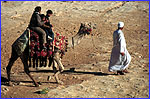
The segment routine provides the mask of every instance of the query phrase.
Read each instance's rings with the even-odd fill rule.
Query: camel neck
[[[69,49],[70,47],[74,48],[74,46],[78,45],[84,37],[86,35],[81,31],[79,31],[76,35],[68,39],[69,44],[68,45]]]

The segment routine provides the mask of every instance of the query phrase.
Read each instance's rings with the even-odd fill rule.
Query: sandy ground
[[[149,2],[145,2],[143,1],[139,2],[135,1],[136,2],[104,1],[67,1],[69,2],[61,1],[42,1],[38,2],[34,1],[11,1],[5,2],[1,1],[1,97],[4,98],[61,98],[70,98],[74,97],[81,98],[148,98],[149,96]],[[59,77],[65,83],[62,85],[56,84],[51,71],[35,72],[30,72],[36,80],[43,84],[38,88],[34,87],[29,77],[25,74],[23,69],[23,65],[20,59],[16,61],[12,68],[11,75],[11,79],[13,82],[14,86],[7,86],[6,83],[7,78],[6,75],[6,67],[8,63],[11,53],[11,46],[14,41],[21,35],[28,25],[31,16],[34,9],[38,5],[42,7],[42,13],[45,13],[47,9],[53,10],[54,14],[51,18],[51,22],[54,26],[54,32],[58,32],[69,37],[75,35],[79,28],[81,22],[91,22],[97,24],[97,29],[93,30],[94,36],[88,36],[77,46],[73,49],[70,49],[66,54],[62,60],[63,65],[64,64],[66,72],[62,73]],[[124,75],[110,75],[108,71],[108,66],[113,42],[112,37],[113,31],[117,30],[117,23],[122,20],[125,23],[125,27],[123,31],[125,36],[128,50],[131,55],[132,59],[128,69],[131,73]],[[48,87],[49,91],[47,94],[39,94],[35,92],[43,89]],[[46,81],[48,75],[52,77],[50,81]],[[75,68],[75,72],[71,72],[69,68]]]

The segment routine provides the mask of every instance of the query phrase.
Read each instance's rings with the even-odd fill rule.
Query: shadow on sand
[[[70,74],[71,73],[79,75],[85,74],[89,74],[99,76],[104,76],[113,75],[117,75],[115,74],[111,74],[99,72],[94,72],[80,71],[76,71],[75,68],[70,68],[69,70],[65,70],[61,73],[64,74]],[[43,73],[53,73],[53,70],[39,70],[33,71],[33,70],[29,72]],[[8,79],[4,77],[1,76],[1,85],[4,85],[8,86]],[[19,84],[20,82],[27,83],[34,83],[31,81],[19,81],[11,80],[11,82],[18,84],[16,85],[21,85]],[[47,83],[58,84],[55,82],[38,82],[41,86],[42,84],[40,83]],[[29,86],[32,87],[34,86]]]
[[[76,71],[75,68],[70,68],[69,70],[65,70],[61,73],[63,74],[67,74],[71,73],[76,74],[89,74],[99,76],[104,76],[113,75],[117,75],[115,74],[111,74],[100,72],[94,72],[80,71]],[[33,70],[29,72],[32,72],[41,73],[42,72],[46,73],[50,72],[53,73],[53,70],[39,70],[33,71]]]

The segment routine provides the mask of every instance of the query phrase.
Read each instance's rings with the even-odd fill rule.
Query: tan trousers
[[[40,37],[42,38],[42,43],[45,44],[46,42],[46,33],[42,28],[38,27],[31,27],[32,30],[36,32],[39,36]]]

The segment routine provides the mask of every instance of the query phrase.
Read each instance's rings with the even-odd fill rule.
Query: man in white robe
[[[118,28],[113,34],[113,46],[111,54],[111,57],[109,65],[109,71],[112,72],[117,72],[117,74],[123,75],[124,73],[128,73],[128,71],[126,69],[129,65],[131,61],[131,57],[129,53],[126,48],[126,43],[124,35],[122,31],[123,27],[124,27],[124,23],[123,22],[119,22],[118,24]]]

